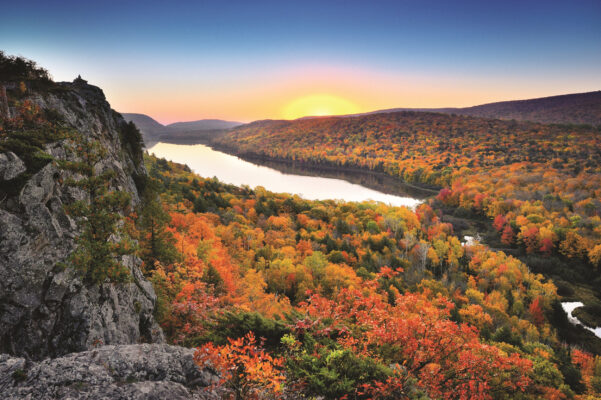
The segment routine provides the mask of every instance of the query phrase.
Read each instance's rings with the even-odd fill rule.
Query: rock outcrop
[[[59,168],[57,163],[50,162],[38,171],[25,171],[25,164],[13,152],[0,153],[0,183],[19,177],[23,188],[12,193],[0,193],[0,352],[35,360],[88,350],[94,346],[112,344],[163,343],[162,332],[153,317],[156,296],[151,284],[144,278],[139,268],[140,260],[132,255],[123,257],[122,263],[128,267],[133,278],[130,284],[85,285],[71,269],[60,266],[74,248],[74,239],[81,233],[78,225],[65,211],[65,205],[86,198],[85,192],[65,183],[72,173]],[[122,142],[120,130],[125,122],[119,114],[112,110],[99,88],[80,82],[56,84],[51,90],[29,92],[28,99],[85,136],[99,142],[107,151],[106,157],[93,167],[101,171],[109,169],[116,173],[110,184],[113,189],[129,193],[135,206],[140,200],[135,180],[147,174],[139,153]],[[46,145],[45,152],[58,160],[77,161],[77,156],[65,151],[64,142],[58,141]]]
[[[24,162],[17,157],[13,152],[6,153],[0,154],[0,180],[4,180],[6,181],[11,180],[15,178],[27,170],[26,169]]]
[[[215,382],[216,377],[208,370],[201,371],[196,368],[193,359],[193,350],[174,346],[154,344],[107,346],[96,349],[32,363],[23,358],[0,355],[0,391],[3,395],[3,399],[97,399],[167,399],[220,398],[216,395],[201,389]]]
[[[59,161],[82,162],[77,149],[70,149],[65,138],[49,129],[43,142],[29,147],[27,130],[15,132],[14,147],[0,146],[0,399],[201,399],[220,398],[219,393],[201,390],[216,380],[211,370],[198,368],[193,361],[193,350],[164,344],[163,333],[154,318],[156,295],[150,282],[145,279],[140,269],[141,260],[133,255],[122,256],[121,263],[129,269],[132,279],[125,283],[85,283],[77,272],[64,263],[75,248],[76,239],[82,232],[81,224],[67,213],[67,206],[77,201],[90,201],[87,192],[70,183],[82,178]],[[27,100],[39,107],[49,119],[60,121],[64,128],[100,145],[107,152],[93,167],[99,175],[108,170],[115,172],[108,183],[110,189],[128,193],[135,207],[140,201],[139,187],[144,181],[146,173],[138,141],[120,114],[111,109],[101,90],[77,78],[73,83],[46,83],[34,86],[20,102]],[[36,164],[31,159],[43,160]],[[119,240],[117,232],[112,238]]]

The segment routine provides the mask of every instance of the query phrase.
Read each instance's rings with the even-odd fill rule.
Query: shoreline
[[[358,184],[383,193],[400,196],[410,196],[423,200],[437,195],[441,188],[431,185],[410,183],[394,177],[383,172],[355,167],[338,166],[331,163],[315,163],[304,161],[277,158],[255,153],[241,152],[233,147],[216,143],[211,140],[202,140],[196,137],[196,140],[161,141],[151,144],[153,145],[160,142],[172,144],[189,145],[202,144],[216,150],[254,164],[275,169],[285,174],[292,174],[310,176],[317,176],[327,178],[341,179],[354,184]]]

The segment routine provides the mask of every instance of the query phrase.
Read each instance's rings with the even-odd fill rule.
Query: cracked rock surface
[[[14,189],[0,194],[0,399],[159,399],[220,398],[215,392],[200,390],[216,379],[209,369],[200,370],[193,362],[193,350],[164,344],[163,333],[154,318],[156,295],[150,282],[146,280],[140,269],[141,260],[133,255],[123,256],[121,262],[129,269],[132,279],[127,283],[85,284],[72,269],[61,265],[75,248],[75,240],[81,232],[78,222],[68,215],[64,207],[76,201],[88,201],[86,192],[65,183],[78,177],[51,161],[37,170],[28,170],[27,165],[12,152],[0,153],[0,185]],[[140,201],[136,179],[146,177],[146,170],[139,154],[121,139],[121,130],[125,122],[121,115],[112,110],[99,88],[80,83],[61,83],[52,91],[28,93],[28,99],[43,110],[49,110],[80,134],[101,144],[106,150],[106,156],[93,167],[99,171],[112,170],[114,175],[109,184],[112,190],[128,192],[135,207]],[[77,153],[66,151],[64,142],[58,139],[45,145],[44,152],[55,160],[79,161]]]
[[[15,178],[21,174],[26,171],[26,167],[23,161],[16,155],[12,152],[5,153],[0,153],[0,180],[10,180]]]
[[[167,399],[219,398],[202,389],[215,382],[216,377],[208,369],[200,370],[193,362],[193,350],[162,344],[143,344],[137,345],[104,346],[97,349],[67,355],[38,362],[29,362],[22,358],[0,355],[0,391],[3,399]]]
[[[60,168],[57,163],[50,162],[38,171],[28,171],[21,188],[8,198],[0,193],[0,352],[37,360],[86,350],[97,344],[131,344],[143,342],[163,342],[162,332],[153,317],[156,296],[151,284],[143,276],[140,270],[140,260],[133,255],[123,257],[122,263],[129,268],[133,278],[130,283],[120,284],[84,285],[74,271],[60,267],[74,248],[74,240],[80,233],[78,225],[65,211],[65,205],[78,200],[86,200],[85,192],[66,184],[72,173]],[[129,193],[135,206],[140,197],[133,177],[146,175],[144,165],[121,139],[120,130],[125,122],[119,114],[112,110],[100,89],[86,84],[60,83],[61,90],[46,92],[31,92],[28,99],[44,110],[52,110],[69,126],[84,136],[99,142],[107,151],[106,156],[94,167],[99,170],[111,169],[116,174],[110,183],[112,189]],[[0,153],[0,181],[16,182],[14,178],[26,172],[26,165],[13,153]],[[78,161],[75,155],[65,151],[64,142],[59,141],[45,145],[45,152],[56,160]]]

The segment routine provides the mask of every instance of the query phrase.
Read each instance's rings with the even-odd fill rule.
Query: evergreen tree
[[[144,261],[145,271],[149,271],[154,270],[154,266],[158,262],[164,265],[172,264],[177,261],[178,257],[175,247],[175,240],[172,234],[164,228],[170,220],[170,218],[163,208],[157,193],[154,182],[149,182],[144,195],[138,223],[140,234],[140,257]]]
[[[120,135],[122,143],[129,147],[132,153],[134,160],[137,165],[143,161],[143,148],[145,147],[142,135],[137,127],[134,122],[130,121],[130,122],[122,124],[120,131]]]
[[[119,223],[122,219],[120,212],[124,212],[130,204],[131,199],[130,194],[109,189],[110,180],[114,178],[116,172],[109,170],[100,172],[94,167],[100,160],[106,157],[107,151],[96,141],[87,141],[79,138],[77,150],[81,158],[80,162],[61,162],[63,168],[82,175],[81,179],[70,179],[67,184],[81,189],[87,194],[89,201],[85,199],[77,201],[67,207],[68,212],[73,216],[78,217],[83,229],[81,234],[76,240],[77,248],[69,257],[68,264],[73,267],[81,273],[85,282],[95,284],[100,284],[106,281],[115,282],[123,282],[128,280],[130,276],[129,270],[117,260],[120,256],[133,253],[133,244],[123,230],[118,227]]]
[[[202,277],[202,281],[213,287],[214,293],[216,295],[222,294],[223,290],[224,282],[216,268],[213,265],[209,264],[208,268],[204,273]]]

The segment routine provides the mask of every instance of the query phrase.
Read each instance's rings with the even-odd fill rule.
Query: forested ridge
[[[242,155],[249,154],[309,163],[363,168],[382,172],[408,182],[436,185],[442,188],[437,198],[444,203],[476,212],[493,220],[506,245],[519,244],[529,253],[547,254],[554,252],[589,265],[595,271],[601,261],[601,137],[599,128],[569,125],[553,125],[484,119],[431,113],[400,112],[348,118],[329,117],[289,121],[260,121],[234,129],[227,135],[217,139],[216,143]]]
[[[455,113],[477,117],[495,118],[508,120],[512,119],[546,123],[585,124],[596,126],[601,126],[601,91],[596,90],[591,92],[560,95],[531,99],[497,102],[459,109]]]
[[[431,112],[462,115],[476,117],[548,123],[569,124],[586,124],[596,126],[601,126],[601,91],[593,91],[589,92],[568,94],[529,99],[496,102],[461,108],[424,108],[420,109],[400,108],[382,110],[366,113],[371,114],[401,111],[410,111]]]

